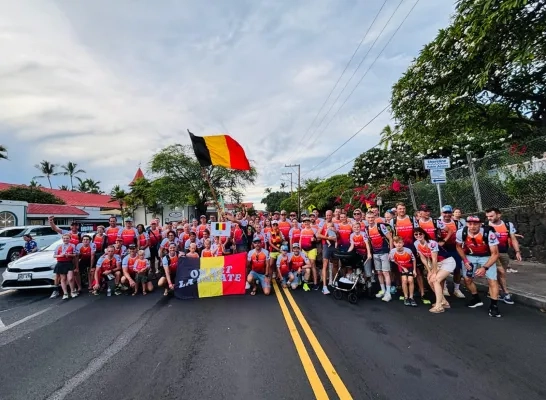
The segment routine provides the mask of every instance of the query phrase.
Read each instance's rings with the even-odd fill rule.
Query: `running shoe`
[[[69,295],[66,293],[65,293],[62,298],[62,300],[68,300],[69,299]]]
[[[443,292],[444,297],[449,297],[450,295],[450,293],[447,287],[444,287]]]
[[[79,293],[76,291],[72,291],[71,296],[73,298],[78,297]]]
[[[404,306],[410,306],[410,302],[408,298],[404,298]]]
[[[382,290],[381,290],[376,294],[376,298],[382,298],[385,294],[386,293]]]
[[[455,289],[453,293],[455,297],[463,299],[465,298],[465,296],[460,289]]]
[[[402,294],[400,297],[399,295],[399,300],[402,301],[406,300],[405,299],[405,298]]]
[[[309,291],[310,289],[306,281],[305,283],[304,281],[303,286],[303,290],[305,291]]]
[[[395,286],[391,286],[390,290],[390,294],[393,295],[395,295],[397,292],[397,288]]]
[[[409,301],[410,302],[410,306],[415,307],[419,306],[418,305],[413,298],[410,298]]]
[[[54,299],[58,297],[59,297],[60,293],[59,295],[59,291],[55,290],[56,291],[53,291],[50,297],[50,299]]]
[[[499,307],[495,305],[491,305],[489,309],[489,316],[491,317],[500,318],[501,316],[500,312],[498,308]]]
[[[122,293],[117,287],[114,292],[115,295],[118,296],[122,294]]]
[[[386,302],[390,302],[392,299],[391,294],[389,293],[385,293],[384,298],[383,296],[382,301]]]
[[[424,305],[430,305],[431,303],[431,301],[423,297],[422,296],[421,300]]]
[[[322,289],[322,293],[325,295],[329,295],[330,293],[330,292],[326,286],[325,285]]]
[[[483,303],[479,297],[477,297],[473,296],[467,306],[470,308],[474,308],[478,307],[483,306]]]
[[[514,303],[514,302],[510,294],[505,294],[503,298],[504,303],[511,305],[515,304]]]

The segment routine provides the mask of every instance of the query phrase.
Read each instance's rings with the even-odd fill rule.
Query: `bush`
[[[0,199],[4,200],[19,201],[25,201],[29,203],[50,204],[65,204],[65,202],[52,194],[37,188],[32,188],[21,186],[14,186],[6,190],[0,191]]]

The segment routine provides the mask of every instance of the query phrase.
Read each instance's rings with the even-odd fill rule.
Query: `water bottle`
[[[474,265],[471,263],[468,264],[472,267],[471,268],[470,270],[466,270],[466,277],[471,278],[473,277]]]
[[[111,295],[111,289],[112,288],[108,287],[107,292],[107,296],[110,297]]]

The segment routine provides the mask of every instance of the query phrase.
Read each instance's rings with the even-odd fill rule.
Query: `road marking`
[[[1,296],[11,293],[15,292],[17,291],[12,289],[10,290],[4,290],[0,291],[0,296]]]
[[[311,387],[315,395],[316,399],[329,399],[329,398],[312,362],[308,352],[304,344],[293,319],[289,311],[285,301],[280,292],[280,289],[276,281],[273,281],[274,291],[280,306],[281,310],[295,346],[301,362],[303,366]]]
[[[353,399],[351,395],[335,369],[306,320],[288,288],[283,291],[284,292],[293,310],[295,315],[308,339],[320,362],[340,399],[345,400]]]
[[[37,312],[19,320],[11,324],[6,326],[2,323],[0,326],[0,333],[1,333],[21,324],[29,320],[46,312],[53,308],[55,306],[51,306],[43,310]]]
[[[5,325],[2,321],[0,317],[0,331],[4,330],[2,329],[5,328]]]

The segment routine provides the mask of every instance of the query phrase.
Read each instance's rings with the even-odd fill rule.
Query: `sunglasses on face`
[[[416,233],[415,232],[414,237],[424,236],[423,233]]]

